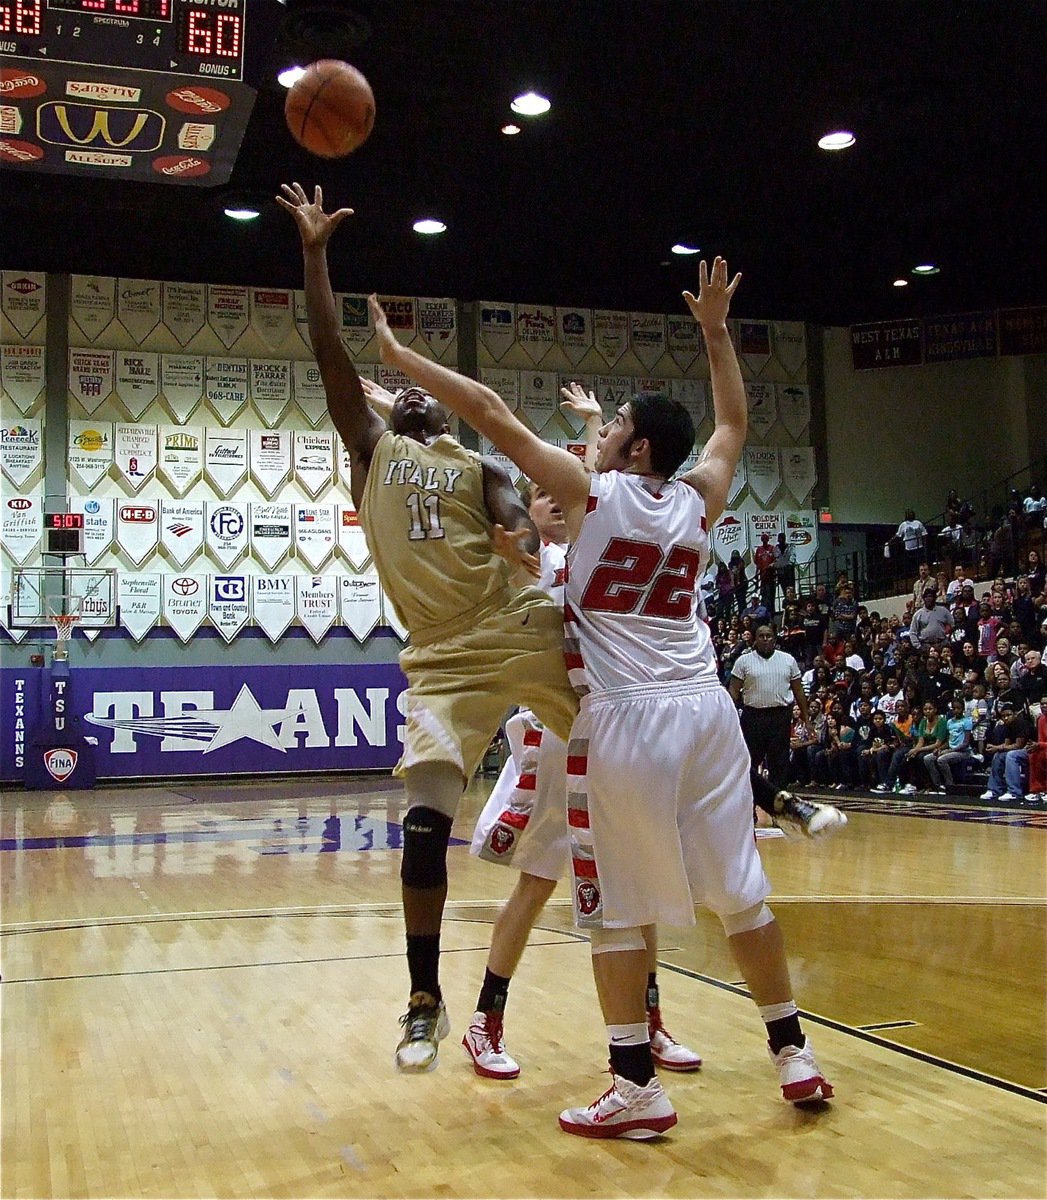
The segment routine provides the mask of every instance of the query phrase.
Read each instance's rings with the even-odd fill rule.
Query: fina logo
[[[78,751],[68,748],[55,748],[45,752],[43,756],[43,763],[46,770],[58,783],[62,783],[70,777],[75,770],[78,758]]]

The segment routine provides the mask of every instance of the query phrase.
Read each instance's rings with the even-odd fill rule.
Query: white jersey
[[[543,541],[540,547],[540,576],[534,585],[549,596],[562,611],[564,603],[565,564],[566,560],[567,546]]]
[[[589,501],[578,538],[568,552],[565,597],[565,655],[571,683],[580,695],[633,685],[716,677],[716,665],[708,625],[697,616],[696,582],[709,556],[709,540],[704,500],[695,489],[678,480],[668,482],[630,473],[612,471],[591,477]]]

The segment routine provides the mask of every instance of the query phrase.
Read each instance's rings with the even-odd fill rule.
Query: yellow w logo
[[[158,114],[145,110],[112,110],[84,105],[55,103],[41,106],[38,115],[38,133],[42,140],[71,145],[99,147],[103,145],[111,149],[130,147],[140,139],[150,122],[150,118],[155,118],[156,136],[150,138],[151,145],[133,145],[134,150],[146,151],[158,148],[162,139],[164,121]],[[122,119],[116,128],[123,129],[125,118],[132,118],[123,136],[114,135],[110,120],[115,116]],[[47,137],[46,125],[53,120],[57,125],[57,130],[52,130],[53,137]],[[90,114],[91,123],[85,134],[86,125],[85,114]]]

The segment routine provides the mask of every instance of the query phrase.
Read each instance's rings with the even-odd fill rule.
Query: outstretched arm
[[[586,393],[579,383],[573,381],[569,388],[561,388],[562,401],[560,407],[574,413],[584,421],[585,441],[585,453],[583,461],[586,470],[592,472],[595,468],[599,430],[603,423],[603,415],[601,407],[593,391]]]
[[[388,424],[396,397],[396,395],[375,382],[365,378],[360,378],[361,385],[369,406],[384,422]]]

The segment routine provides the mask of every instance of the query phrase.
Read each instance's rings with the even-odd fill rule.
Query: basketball
[[[288,92],[285,103],[285,116],[289,130],[297,142],[314,155],[330,159],[346,156],[362,145],[372,130],[375,117],[375,102],[371,87],[361,72],[347,63],[336,60],[320,60],[311,64]]]

